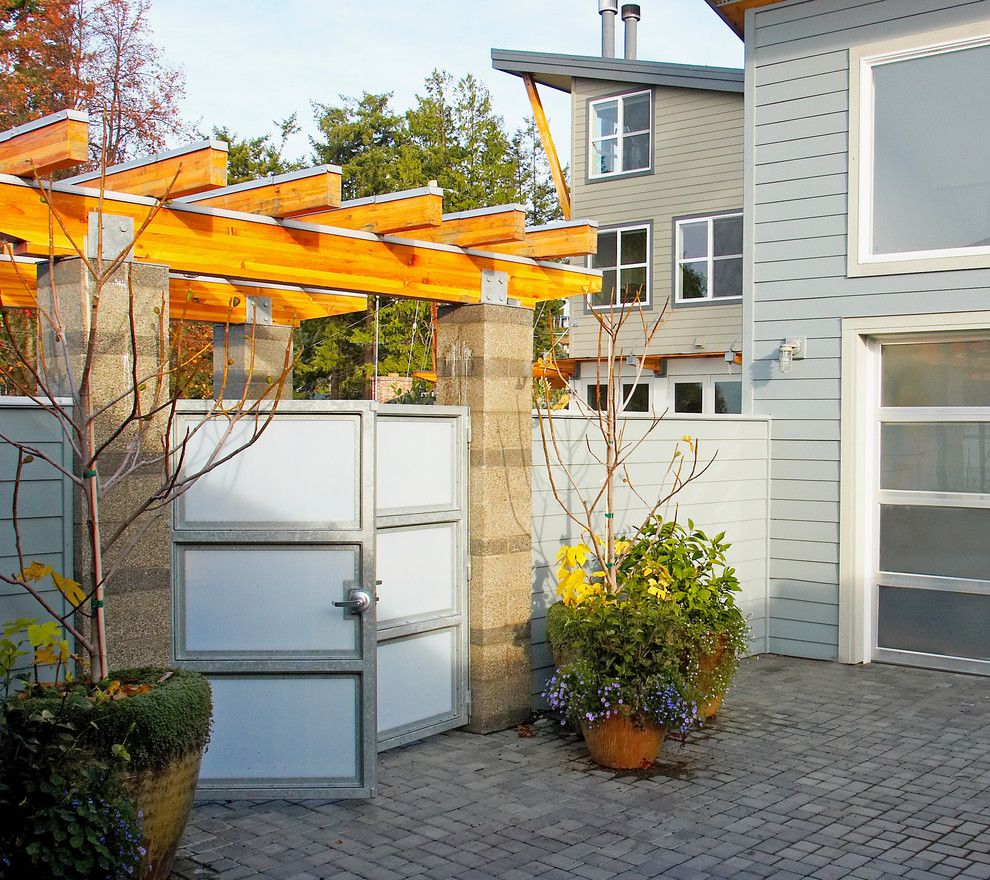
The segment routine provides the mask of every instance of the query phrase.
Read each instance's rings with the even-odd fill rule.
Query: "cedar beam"
[[[297,218],[306,222],[378,234],[398,234],[441,225],[443,190],[435,187],[426,187],[421,189],[346,201],[336,210],[305,215]]]
[[[180,202],[282,218],[302,215],[337,207],[341,204],[341,168],[334,165],[323,165],[233,185],[198,194],[180,197]]]
[[[601,287],[601,272],[595,270],[397,238],[382,239],[370,234],[290,220],[278,221],[265,217],[240,214],[173,202],[160,209],[134,246],[136,260],[167,265],[175,272],[238,278],[264,285],[284,284],[349,292],[371,293],[449,303],[479,303],[483,269],[504,272],[508,278],[507,297],[520,300],[557,299],[597,292]],[[41,201],[36,185],[13,177],[0,176],[0,236],[18,241],[21,255],[41,257],[74,253],[67,234],[80,243],[87,235],[89,214],[99,208],[99,193],[55,182],[51,188],[50,199],[66,228],[56,225],[50,237],[49,207]],[[108,214],[131,218],[139,227],[155,204],[153,200],[109,192],[104,195],[103,211]]]
[[[168,198],[176,198],[226,186],[228,145],[221,141],[207,140],[154,156],[108,167],[105,173],[105,186],[107,191],[157,198],[163,198],[168,190]],[[93,187],[100,187],[101,173],[97,171],[68,178],[63,182],[70,185]]]
[[[89,124],[87,114],[73,110],[65,110],[28,123],[0,134],[0,173],[31,177],[36,174],[41,178],[54,172],[84,164],[88,159]]]
[[[538,259],[546,259],[589,255],[597,252],[597,223],[585,220],[546,224],[545,226],[526,228],[524,240],[493,244],[490,249],[496,252]]]
[[[525,209],[520,205],[507,205],[443,215],[441,226],[419,230],[414,237],[418,240],[429,241],[461,247],[484,249],[491,245],[507,242],[522,242],[525,238]]]
[[[544,151],[548,160],[558,196],[558,200],[565,219],[571,219],[571,202],[569,190],[553,140],[549,125],[535,81],[531,74],[523,74],[522,78],[529,98],[534,117]]]

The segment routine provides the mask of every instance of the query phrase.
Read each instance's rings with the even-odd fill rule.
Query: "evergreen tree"
[[[228,143],[228,184],[230,185],[284,173],[306,167],[306,163],[301,160],[289,160],[284,157],[287,139],[300,131],[295,114],[277,123],[278,135],[267,134],[255,137],[242,138],[226,127],[213,127],[211,137]]]

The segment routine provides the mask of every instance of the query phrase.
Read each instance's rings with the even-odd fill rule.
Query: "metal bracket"
[[[508,305],[507,293],[508,289],[508,273],[496,270],[482,269],[481,288],[481,303],[489,304]]]
[[[269,326],[273,324],[273,313],[272,298],[264,296],[246,296],[246,323],[265,326]]]
[[[102,252],[99,256],[105,261],[113,262],[127,249],[126,262],[133,261],[134,222],[133,218],[108,214],[102,214]],[[100,215],[95,211],[90,211],[88,217],[88,230],[86,246],[86,256],[91,259],[96,259],[99,240],[99,223]]]

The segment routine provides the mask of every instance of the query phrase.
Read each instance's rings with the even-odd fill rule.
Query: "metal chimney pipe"
[[[638,23],[641,17],[641,7],[637,4],[624,4],[621,9],[621,14],[625,25],[624,46],[624,56],[626,60],[637,60],[637,45]]]
[[[602,57],[607,58],[615,58],[615,20],[619,10],[618,0],[598,0],[599,13],[602,18]]]

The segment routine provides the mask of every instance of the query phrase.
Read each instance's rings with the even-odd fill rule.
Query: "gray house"
[[[707,0],[746,41],[744,337],[743,411],[772,416],[771,473],[770,649],[782,653],[852,662],[885,661],[990,674],[990,305],[990,167],[986,158],[990,121],[990,1],[971,0]]]
[[[563,366],[574,371],[590,403],[594,406],[599,326],[591,311],[640,297],[651,321],[666,309],[665,323],[645,353],[642,323],[628,322],[623,355],[654,355],[626,409],[640,412],[727,413],[740,411],[742,333],[743,71],[732,69],[690,66],[635,59],[635,32],[630,46],[629,14],[639,7],[623,6],[627,21],[626,58],[616,58],[606,31],[602,58],[493,49],[493,67],[571,95],[571,200],[573,215],[593,218],[599,222],[598,252],[592,264],[605,270],[602,294],[569,302],[570,358]],[[603,21],[610,23],[608,9],[617,5],[603,2]]]

